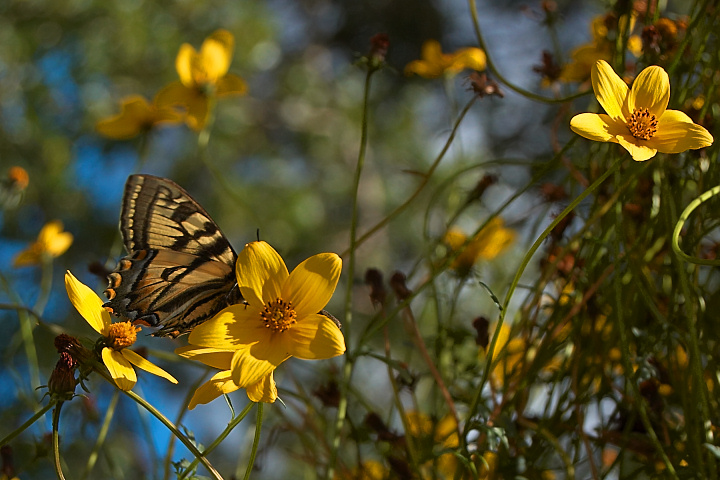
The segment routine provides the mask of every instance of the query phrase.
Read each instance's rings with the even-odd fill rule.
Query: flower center
[[[653,137],[657,131],[658,120],[655,115],[649,112],[647,108],[640,108],[634,110],[627,122],[628,129],[635,138],[643,140],[647,140]]]
[[[116,350],[120,350],[134,344],[137,338],[137,333],[142,328],[133,326],[131,322],[127,321],[123,322],[114,323],[110,325],[108,334],[106,338],[108,346]]]
[[[290,302],[286,302],[279,298],[274,301],[267,303],[260,315],[265,325],[265,327],[271,329],[273,333],[286,331],[290,328],[292,324],[296,323],[296,319],[297,315]]]

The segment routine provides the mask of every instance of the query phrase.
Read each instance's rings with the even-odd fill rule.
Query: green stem
[[[687,206],[680,216],[673,231],[671,244],[673,250],[679,258],[687,262],[699,265],[716,266],[720,265],[720,260],[700,259],[702,258],[692,257],[683,252],[679,244],[679,239],[682,228],[692,212],[703,203],[716,195],[720,193],[720,186],[716,186],[697,197]]]
[[[206,455],[210,453],[221,444],[221,443],[232,431],[247,415],[255,404],[254,402],[250,402],[241,413],[230,421],[225,429],[210,446],[203,450],[202,454]],[[193,470],[199,461],[196,457],[185,470],[182,475],[179,476],[178,480],[184,480]]]
[[[119,390],[115,390],[108,407],[100,430],[95,444],[87,462],[85,470],[82,476],[83,479],[88,477],[94,467],[98,457],[98,453],[104,443],[108,433],[110,424],[114,416],[119,397]]]
[[[47,304],[52,288],[53,263],[51,256],[45,255],[42,259],[41,267],[42,271],[40,285],[41,289],[33,309],[38,314],[36,315],[41,316]]]
[[[5,437],[0,441],[0,446],[7,444],[43,416],[48,411],[56,404],[52,399],[48,404],[41,409],[34,413],[35,414],[31,417],[19,427]]]
[[[511,299],[527,266],[535,253],[555,227],[559,223],[587,197],[592,193],[614,172],[618,170],[623,159],[619,159],[596,180],[558,215],[543,232],[526,254],[522,261],[510,286],[499,314],[499,318],[485,358],[491,359],[495,358],[494,349]],[[486,365],[480,383],[477,388],[468,413],[468,418],[470,418],[475,414],[479,404],[483,389],[493,365]],[[461,436],[463,443],[472,422],[466,422],[465,435]]]
[[[587,90],[562,98],[550,98],[539,95],[524,89],[512,83],[499,72],[489,53],[488,49],[486,45],[480,28],[477,9],[475,0],[468,0],[469,7],[473,25],[479,46],[486,54],[487,67],[494,75],[498,80],[512,90],[529,99],[545,103],[564,103],[583,96],[591,92],[591,90]]]
[[[254,438],[250,457],[249,461],[244,478],[244,480],[248,480],[250,476],[253,467],[257,452],[259,444],[261,429],[262,425],[263,409],[264,405],[261,401],[256,405],[258,405],[256,425]]]
[[[61,480],[65,480],[65,478],[62,469],[59,448],[59,434],[58,430],[59,424],[59,419],[61,408],[64,402],[61,401],[57,403],[53,412],[52,433],[53,462],[55,471],[58,479]]]

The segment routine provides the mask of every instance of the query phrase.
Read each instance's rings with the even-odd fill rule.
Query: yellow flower
[[[187,109],[187,123],[192,128],[199,131],[204,127],[210,113],[209,99],[232,94],[246,94],[247,86],[243,79],[228,72],[232,60],[234,45],[234,36],[226,30],[217,30],[204,41],[199,52],[187,42],[181,46],[176,59],[176,69],[180,78],[180,82],[173,82],[158,93],[156,100],[158,106],[181,105]]]
[[[121,100],[121,113],[99,121],[96,125],[96,130],[102,135],[109,138],[121,140],[132,138],[151,129],[155,125],[175,123],[182,122],[184,117],[177,112],[168,107],[158,107],[155,103],[151,104],[143,97],[139,95],[132,95]]]
[[[32,244],[26,249],[18,254],[14,261],[14,266],[17,267],[40,264],[44,258],[52,258],[60,256],[69,248],[73,241],[73,235],[68,232],[63,232],[63,224],[59,221],[52,221],[43,226],[39,234],[37,241]]]
[[[206,403],[231,387],[226,382],[232,380],[236,387],[247,389],[248,396],[255,401],[273,402],[277,396],[272,375],[274,369],[291,356],[303,359],[327,359],[344,353],[345,345],[342,333],[333,321],[319,313],[331,299],[340,276],[342,261],[335,253],[322,253],[305,260],[289,274],[282,257],[266,242],[253,242],[246,245],[237,258],[236,272],[239,289],[246,303],[227,307],[212,319],[196,327],[189,336],[190,348],[180,349],[182,356],[204,355],[204,363],[224,370],[216,376],[214,386],[203,385],[196,394],[196,403]]]
[[[486,359],[486,366],[492,365],[491,378],[495,386],[498,388],[504,385],[511,386],[519,380],[521,365],[526,353],[527,347],[527,341],[520,337],[510,339],[511,327],[503,322],[493,350],[493,356]],[[485,356],[485,352],[481,348],[480,353],[481,358]]]
[[[427,40],[422,47],[422,59],[413,61],[408,64],[405,69],[405,74],[409,75],[414,73],[426,78],[436,78],[446,74],[452,76],[460,72],[465,69],[472,69],[480,72],[486,68],[486,56],[483,50],[474,47],[462,49],[450,54],[442,53],[440,43],[435,40]]]
[[[605,61],[598,61],[592,71],[592,83],[596,98],[607,114],[582,113],[572,118],[570,125],[574,132],[590,140],[617,143],[629,151],[634,160],[643,161],[652,158],[658,151],[662,153],[679,153],[687,150],[707,147],[713,143],[713,138],[705,128],[696,124],[683,112],[667,109],[670,95],[670,87],[667,73],[661,67],[653,66],[647,67],[638,75],[630,89]]]
[[[456,251],[464,246],[465,247],[452,263],[451,268],[455,270],[462,276],[467,275],[472,267],[479,259],[492,260],[512,244],[516,236],[516,231],[504,227],[504,223],[501,218],[495,217],[468,242],[467,237],[462,231],[456,228],[452,228],[445,234],[444,242],[452,251]]]
[[[72,304],[93,329],[103,336],[103,347],[101,353],[101,357],[117,386],[124,391],[128,391],[132,389],[138,379],[132,365],[173,382],[177,383],[176,379],[166,372],[141,356],[128,348],[135,342],[139,328],[134,326],[129,322],[112,323],[110,315],[102,306],[104,302],[88,287],[76,279],[68,270],[65,276],[65,284],[68,296]]]

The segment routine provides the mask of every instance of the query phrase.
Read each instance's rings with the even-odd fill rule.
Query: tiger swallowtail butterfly
[[[146,324],[153,327],[160,327],[152,335],[175,337],[187,333],[199,324],[211,318],[228,305],[242,302],[242,297],[236,285],[235,266],[237,255],[226,238],[206,211],[181,187],[171,180],[149,175],[131,175],[126,182],[120,218],[120,229],[123,242],[128,253],[108,276],[108,288],[104,291],[109,301],[104,304],[114,315],[126,317],[134,323]]]

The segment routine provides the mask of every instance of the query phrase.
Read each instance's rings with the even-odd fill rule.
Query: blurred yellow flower
[[[71,245],[73,241],[73,235],[68,232],[63,232],[63,224],[59,221],[51,221],[44,226],[39,233],[37,241],[33,243],[26,249],[19,253],[14,260],[14,267],[19,267],[40,264],[44,258],[53,258],[62,255]]]
[[[516,383],[519,379],[521,364],[525,356],[528,345],[524,338],[510,338],[511,328],[508,324],[503,323],[500,329],[491,357],[487,357],[484,348],[479,351],[481,359],[486,357],[486,367],[492,365],[491,370],[490,377],[497,389],[498,388]]]
[[[454,227],[447,231],[443,240],[452,253],[464,247],[461,253],[455,258],[450,267],[462,276],[467,275],[475,263],[480,259],[491,260],[498,256],[514,242],[516,235],[516,231],[504,227],[504,223],[501,218],[495,217],[468,242],[468,236],[459,229]]]
[[[7,178],[12,187],[18,190],[24,190],[29,184],[29,175],[25,169],[21,167],[17,166],[12,166],[8,171]]]
[[[435,40],[428,40],[423,44],[421,55],[422,59],[410,62],[405,68],[405,75],[416,74],[426,78],[435,78],[445,75],[453,76],[465,69],[470,69],[478,71],[483,71],[486,67],[486,56],[483,50],[472,47],[462,49],[450,54],[443,53],[439,42]]]
[[[627,150],[635,161],[643,161],[652,158],[657,152],[666,153],[679,153],[687,150],[707,147],[713,143],[713,138],[705,128],[696,124],[683,112],[667,109],[670,96],[669,78],[665,70],[657,66],[647,67],[638,75],[630,89],[605,61],[597,61],[592,73],[592,83],[596,98],[607,114],[582,113],[572,118],[570,124],[572,130],[583,137],[596,141],[618,143]]]
[[[202,130],[206,123],[210,113],[209,99],[234,94],[246,94],[247,86],[243,79],[228,72],[232,59],[234,47],[234,37],[229,31],[220,29],[216,31],[204,40],[199,52],[189,44],[185,43],[181,46],[176,59],[176,69],[181,81],[171,83],[159,92],[156,98],[157,105],[161,107],[175,105],[183,106],[188,110],[186,119],[189,126],[197,131]]]
[[[102,120],[96,124],[96,131],[107,138],[122,140],[129,139],[148,131],[156,125],[178,123],[184,121],[184,116],[169,107],[158,107],[155,103],[151,104],[143,97],[139,95],[132,95],[121,100],[120,113]]]
[[[258,241],[247,244],[238,256],[236,267],[238,286],[246,303],[227,307],[212,319],[196,327],[190,334],[188,347],[179,349],[178,353],[189,358],[195,357],[207,364],[224,370],[214,377],[215,384],[202,386],[195,403],[206,403],[232,388],[227,382],[232,381],[236,387],[247,389],[248,396],[254,401],[274,402],[277,396],[272,374],[275,368],[291,356],[303,359],[326,359],[345,353],[344,337],[337,325],[326,316],[319,313],[331,299],[340,276],[342,261],[335,253],[324,253],[308,258],[290,273],[280,255],[267,243]]]
[[[177,383],[176,379],[166,372],[141,356],[128,348],[134,344],[140,327],[134,327],[129,321],[112,323],[110,315],[103,307],[103,301],[88,287],[75,278],[68,270],[65,276],[66,290],[71,303],[92,328],[103,336],[102,343],[101,357],[117,387],[124,391],[128,391],[132,389],[138,379],[132,365],[166,379],[173,383]]]
[[[365,460],[358,467],[354,469],[348,474],[343,474],[343,476],[336,474],[333,479],[339,480],[341,479],[348,480],[386,480],[389,476],[389,470],[381,463],[375,460]]]

